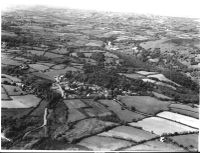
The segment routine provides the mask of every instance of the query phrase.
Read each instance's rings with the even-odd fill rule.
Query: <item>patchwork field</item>
[[[198,150],[198,146],[199,134],[186,134],[188,135],[184,135],[169,137],[169,138],[176,142],[180,145],[184,145],[182,146],[186,147],[191,151],[196,151]]]
[[[152,91],[154,92],[152,92],[155,97],[159,99],[166,100],[171,100],[173,99],[169,97],[159,93]]]
[[[149,114],[154,115],[158,112],[164,110],[168,110],[168,105],[169,107],[170,102],[166,101],[162,101],[152,97],[148,96],[120,96],[120,98],[121,102],[128,106],[129,107],[135,107],[135,109],[144,113],[145,113]]]
[[[72,100],[64,100],[64,102],[69,109],[74,109],[76,108],[89,107],[79,99],[74,99]]]
[[[11,117],[14,118],[20,118],[29,113],[33,108],[8,108],[10,109],[5,108],[1,108],[1,113],[2,117],[5,116],[7,118]]]
[[[172,83],[178,86],[179,86],[181,85],[177,84],[164,76],[163,74],[156,74],[152,75],[148,75],[147,77],[152,78],[156,78],[160,81],[163,81]]]
[[[22,91],[21,88],[17,87],[19,86],[6,85],[4,84],[2,85],[3,87],[7,92],[9,96],[17,96],[26,94],[26,92]]]
[[[79,70],[73,67],[66,67],[66,68],[59,70],[51,70],[47,72],[43,73],[51,77],[54,77],[55,76],[64,74],[68,71],[75,71]]]
[[[142,119],[146,117],[145,116],[134,112],[130,111],[126,109],[122,109],[121,105],[115,102],[116,101],[108,100],[98,100],[102,103],[107,106],[109,110],[113,111],[120,119],[120,120],[124,121],[129,122],[137,121]]]
[[[41,64],[29,64],[30,67],[39,71],[43,71],[49,69],[49,67]]]
[[[87,116],[77,109],[69,109],[68,112],[68,120],[66,121],[71,122],[73,122],[83,119],[87,118]]]
[[[149,75],[157,74],[159,72],[154,72],[142,71],[137,71],[135,72],[142,75],[146,75],[144,76]]]
[[[151,151],[166,152],[185,152],[185,150],[179,147],[172,144],[166,143],[161,142],[157,140],[155,140],[153,141],[145,142],[145,143],[131,147],[123,150],[124,151]]]
[[[55,132],[56,135],[52,136],[55,138],[63,139],[69,142],[73,142],[89,136],[103,132],[106,128],[107,129],[117,126],[118,124],[110,122],[102,121],[95,118],[92,118],[88,119],[82,120],[73,125],[73,127],[66,131],[67,130],[62,130],[58,128]]]
[[[131,140],[137,142],[144,141],[142,140],[147,140],[157,137],[157,135],[151,133],[143,130],[128,126],[121,126],[117,127],[113,129],[106,132],[104,132],[97,135],[102,136],[117,138],[122,138],[127,140]]]
[[[136,73],[128,74],[124,73],[120,73],[118,74],[123,75],[129,78],[136,79],[142,79],[146,77],[144,76]]]
[[[192,107],[188,105],[180,104],[172,104],[168,107],[173,108],[174,108],[186,110],[198,113],[199,112],[199,108],[197,107]]]
[[[162,112],[158,114],[157,115],[157,116],[172,120],[177,122],[182,123],[189,126],[196,128],[199,128],[200,123],[199,120],[191,117],[175,113],[166,111]]]
[[[161,135],[165,133],[186,132],[198,131],[199,130],[180,124],[175,122],[160,118],[156,117],[149,117],[135,123],[136,122],[130,123],[128,123],[132,126],[142,127],[143,129],[147,131],[152,132],[158,135]]]
[[[102,151],[113,151],[118,149],[122,147],[129,146],[133,143],[131,143],[129,142],[124,140],[114,139],[116,138],[107,137],[91,136],[93,137],[86,138],[82,140],[79,144],[80,145],[87,147],[92,150],[97,151],[95,150]]]
[[[4,74],[1,74],[1,78],[7,78],[13,81],[14,82],[21,82],[21,78],[20,80],[19,78],[8,75]]]
[[[183,109],[182,109],[171,107],[170,107],[169,111],[172,112],[184,115],[189,116],[194,118],[199,119],[199,114],[200,113],[191,111]]]
[[[12,96],[8,99],[6,100],[2,100],[1,103],[1,107],[4,108],[27,108],[34,107],[39,103],[41,99],[37,97],[34,95],[28,94],[30,95],[16,96]],[[4,98],[6,98],[5,96]]]

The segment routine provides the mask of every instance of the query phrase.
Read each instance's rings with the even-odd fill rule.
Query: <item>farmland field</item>
[[[9,79],[13,81],[14,82],[21,82],[21,78],[20,80],[19,78],[8,75],[4,74],[1,74],[1,77],[4,77]]]
[[[180,145],[184,145],[182,146],[186,147],[191,151],[197,151],[198,149],[198,142],[199,134],[189,134],[185,135],[176,136],[168,137],[170,138],[176,142]]]
[[[159,98],[165,100],[171,100],[173,99],[169,97],[159,93],[152,91],[154,92],[152,92],[155,97],[159,99]]]
[[[18,102],[24,105],[28,108],[30,107],[34,107],[39,103],[40,99],[41,98],[39,98],[34,95],[28,94],[30,95],[18,96],[11,96],[11,97],[13,100]]]
[[[151,151],[166,152],[172,152],[176,151],[183,152],[181,151],[185,152],[185,150],[179,147],[172,144],[166,143],[161,142],[157,140],[155,140],[153,141],[145,142],[145,143],[134,146],[123,150],[124,151]]]
[[[38,64],[29,64],[30,67],[39,71],[43,71],[49,69],[49,67],[44,65]]]
[[[194,108],[188,105],[180,104],[172,104],[168,107],[173,108],[182,109],[195,112],[198,113],[199,112],[199,108]]]
[[[74,142],[72,141],[78,140],[82,138],[87,137],[91,135],[97,134],[102,132],[106,129],[114,127],[118,125],[118,124],[110,122],[104,121],[95,118],[91,118],[89,119],[85,119],[80,121],[73,125],[73,128],[70,129],[66,131],[62,131],[64,132],[63,135],[62,134],[63,139],[65,139],[69,142]],[[60,130],[59,135],[61,135],[62,133]]]
[[[183,109],[179,109],[174,107],[170,107],[170,110],[168,111],[172,112],[184,115],[192,117],[198,119],[199,117],[199,113],[197,112],[195,112]]]
[[[103,151],[112,151],[122,147],[131,145],[133,143],[128,142],[128,141],[116,139],[108,137],[103,137],[95,136],[91,136],[93,137],[86,138],[82,140],[79,144],[80,145],[87,147],[90,149],[94,150]]]
[[[47,72],[43,73],[51,77],[54,77],[55,76],[64,74],[68,71],[77,71],[77,69],[73,67],[66,67],[66,68],[59,70],[51,70]]]
[[[159,72],[154,72],[142,71],[137,71],[136,73],[143,75],[148,75],[157,74]]]
[[[58,64],[60,65],[56,65],[50,68],[57,70],[62,69],[63,69],[67,66],[64,64]]]
[[[114,112],[120,119],[121,120],[128,122],[137,121],[142,119],[146,117],[145,116],[131,111],[125,109],[121,109],[123,108],[116,102],[111,100],[98,100],[102,103],[107,106],[108,106],[108,109]]]
[[[63,57],[63,55],[53,53],[49,52],[45,52],[44,56],[50,58],[54,58]]]
[[[156,117],[149,117],[151,118],[146,118],[142,120],[135,123],[136,122],[130,123],[129,124],[133,126],[137,126],[141,127],[145,130],[151,132],[152,130],[155,134],[162,135],[164,133],[171,133],[180,132],[197,131],[196,129],[180,124],[175,122],[160,118]]]
[[[155,98],[148,96],[120,96],[121,102],[128,106],[129,107],[133,107],[131,106],[135,107],[136,110],[149,114],[154,115],[158,112],[162,110],[168,110],[168,105],[169,107],[170,102],[166,101],[161,101]]]
[[[7,92],[9,96],[17,96],[26,94],[26,92],[22,91],[21,88],[17,87],[19,86],[6,85],[4,84],[2,85],[3,87]]]
[[[78,99],[75,99],[71,100],[64,100],[64,102],[69,109],[80,108],[85,107],[89,107],[87,105],[80,100]]]
[[[120,75],[123,75],[129,78],[138,79],[142,79],[146,77],[144,76],[136,73],[128,74],[124,73],[120,73]]]
[[[13,100],[5,93],[1,93],[1,100]]]
[[[121,138],[128,140],[133,140],[131,141],[139,142],[145,140],[147,140],[157,137],[157,135],[151,133],[143,130],[128,126],[121,126],[117,127],[113,129],[106,132],[100,133],[99,136],[104,136],[108,137]]]
[[[189,126],[191,126],[197,128],[199,127],[199,122],[200,124],[199,120],[191,117],[175,113],[166,111],[162,112],[158,114],[157,115],[157,116],[172,120],[178,122],[185,124]]]
[[[68,122],[72,122],[86,118],[87,118],[87,116],[79,111],[78,109],[69,109],[68,112]]]
[[[102,116],[109,116],[113,114],[108,110],[104,111],[102,111],[96,108],[85,108],[82,110],[84,110],[87,115],[88,113],[88,116],[92,117],[97,116],[101,117]]]
[[[30,52],[32,54],[40,56],[44,54],[44,51],[33,50],[29,50],[26,52]]]
[[[1,111],[1,115],[6,117],[7,118],[11,117],[14,118],[20,118],[29,113],[33,108],[7,108],[9,109],[5,108],[2,108]]]
[[[149,75],[146,77],[150,77],[159,79],[161,81],[170,82],[178,86],[181,86],[179,85],[167,78],[162,74],[156,74],[154,75]]]

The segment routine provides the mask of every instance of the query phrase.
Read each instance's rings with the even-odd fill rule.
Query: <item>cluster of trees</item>
[[[161,73],[164,75],[164,76],[178,84],[179,84],[184,87],[193,90],[191,91],[195,91],[197,94],[199,91],[199,85],[193,81],[190,79],[192,78],[190,78],[184,74],[180,72],[178,72],[174,70],[166,70]]]

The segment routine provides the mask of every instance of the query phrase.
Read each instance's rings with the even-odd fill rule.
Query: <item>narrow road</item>
[[[44,113],[43,120],[43,124],[42,125],[31,130],[25,133],[23,137],[24,138],[32,132],[44,127],[47,126],[47,120],[48,112],[48,108],[45,108]]]

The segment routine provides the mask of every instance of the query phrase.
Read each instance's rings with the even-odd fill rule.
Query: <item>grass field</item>
[[[1,93],[1,100],[13,100],[5,93]]]
[[[144,130],[155,133],[155,134],[162,135],[163,133],[167,133],[184,132],[193,131],[197,131],[196,129],[192,128],[189,127],[175,122],[160,118],[156,117],[149,117],[135,123],[136,122],[130,123],[129,124],[133,126],[138,126],[143,128]]]
[[[9,96],[17,96],[26,94],[26,92],[22,91],[18,86],[6,85],[4,84],[2,85],[3,87],[7,92]]]
[[[148,75],[157,74],[159,72],[154,72],[142,71],[137,71],[135,72],[142,75],[146,75],[144,76]]]
[[[21,82],[21,78],[20,80],[19,78],[8,75],[4,74],[1,74],[1,77],[4,77],[9,79],[13,81],[14,82]]]
[[[184,115],[198,119],[199,117],[199,113],[197,112],[190,111],[182,109],[174,108],[175,107],[170,107],[170,110],[168,111],[172,112]]]
[[[50,58],[54,58],[63,57],[63,55],[53,53],[49,52],[45,52],[44,56]]]
[[[69,109],[80,108],[85,107],[89,107],[79,99],[74,99],[72,100],[64,100],[64,102]]]
[[[30,95],[18,96],[11,96],[11,97],[13,100],[14,101],[18,103],[20,103],[26,107],[27,108],[31,107],[35,107],[39,102],[41,99],[37,97],[34,95],[28,94]]]
[[[50,71],[43,73],[51,77],[54,77],[55,76],[64,74],[68,71],[75,71],[79,70],[73,67],[69,67],[59,70],[55,70],[51,69]]]
[[[2,108],[1,111],[1,116],[4,116],[8,118],[10,117],[15,118],[20,118],[29,113],[33,108],[12,108],[6,109],[8,108]]]
[[[169,107],[170,102],[158,100],[158,99],[148,96],[121,96],[120,98],[122,103],[123,103],[129,107],[135,107],[136,110],[149,114],[154,115],[158,112],[162,111],[163,110],[168,110],[168,105]]]
[[[144,76],[136,73],[128,74],[124,73],[120,73],[118,74],[123,75],[129,78],[136,79],[144,79],[146,77]]]
[[[142,140],[147,140],[157,137],[157,135],[151,133],[143,130],[128,126],[121,126],[117,127],[113,129],[106,132],[101,133],[98,135],[103,136],[118,138],[122,138],[127,140],[131,140],[137,142],[144,141]]]
[[[72,122],[86,118],[87,116],[79,111],[78,109],[69,109],[68,112],[68,122]]]
[[[179,86],[181,85],[177,84],[164,76],[163,74],[156,74],[152,75],[148,75],[147,77],[156,78],[160,80],[161,81],[169,82],[174,84],[178,86]]]
[[[154,92],[152,92],[155,97],[159,99],[166,100],[171,100],[173,99],[169,97],[159,93],[152,91]]]
[[[151,151],[155,152],[153,151],[164,152],[185,152],[185,150],[179,147],[172,144],[164,143],[157,140],[152,141],[146,142],[145,143],[134,146],[123,150],[124,151],[147,151],[147,152]]]
[[[43,71],[49,69],[49,67],[41,64],[29,64],[30,67],[39,71]]]
[[[85,119],[80,121],[73,125],[73,127],[66,131],[63,131],[63,138],[67,140],[69,142],[73,142],[82,138],[86,137],[103,132],[106,129],[114,127],[112,126],[117,126],[118,124],[110,122],[103,121],[95,118],[91,118],[89,119]],[[62,134],[61,130],[60,133],[61,134]]]
[[[185,135],[176,136],[168,137],[170,138],[174,141],[178,143],[180,145],[184,145],[182,146],[186,147],[191,151],[197,151],[198,149],[198,142],[199,134],[189,134]]]
[[[122,109],[121,105],[120,105],[114,101],[110,100],[99,100],[102,104],[106,105],[108,109],[114,112],[120,119],[120,120],[128,122],[137,121],[142,119],[146,117],[145,116],[131,111],[124,109]]]
[[[199,112],[199,108],[195,107],[192,107],[188,105],[180,104],[172,104],[168,107],[173,108],[174,108],[186,110],[198,113]]]
[[[59,70],[62,69],[63,69],[67,66],[64,64],[58,64],[60,65],[56,65],[52,67],[50,68],[52,69]]]
[[[166,111],[165,111],[163,112],[162,112],[158,114],[157,115],[157,116],[172,120],[178,122],[185,124],[189,126],[196,127],[194,128],[199,128],[200,123],[199,120],[191,117],[175,113]]]
[[[92,150],[97,151],[97,150],[100,151],[112,151],[122,147],[129,146],[133,144],[127,141],[116,139],[108,137],[103,137],[95,136],[91,136],[93,137],[86,138],[82,140],[79,144],[80,145],[87,147]]]
[[[103,111],[98,109],[99,108],[85,108],[83,109],[88,116],[92,117],[96,116],[100,117],[105,116],[109,116],[113,114],[108,110]]]

